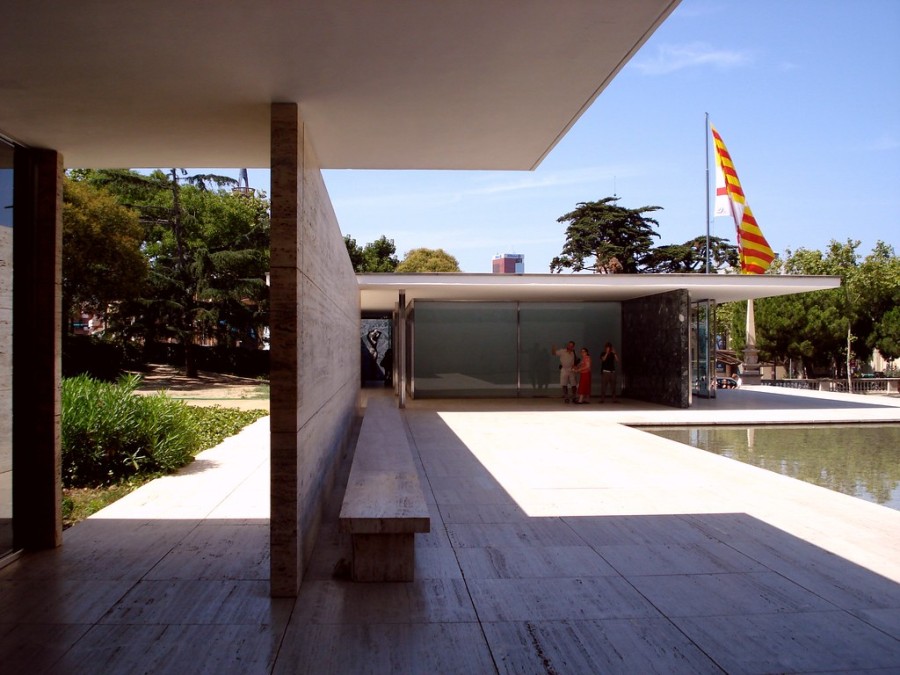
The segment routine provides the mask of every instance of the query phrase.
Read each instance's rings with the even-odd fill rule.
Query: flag
[[[769,267],[774,257],[774,253],[761,231],[748,204],[730,156],[721,137],[711,124],[710,126],[714,141],[716,156],[716,193],[714,207],[714,216],[732,216],[737,230],[737,243],[739,251],[741,274],[763,274]]]

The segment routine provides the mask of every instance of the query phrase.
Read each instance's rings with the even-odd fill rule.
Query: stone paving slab
[[[268,420],[262,420],[205,454],[184,473],[152,483],[67,531],[62,549],[25,556],[0,571],[0,662],[3,672],[104,673],[401,673],[900,672],[900,513],[624,426],[637,420],[665,424],[831,421],[900,421],[900,401],[883,397],[811,396],[743,388],[683,412],[635,404],[569,407],[557,401],[412,401],[403,415],[430,505],[432,532],[417,537],[415,583],[354,584],[345,578],[350,539],[336,528],[341,488],[330,495],[319,535],[298,599],[273,599],[267,594]]]

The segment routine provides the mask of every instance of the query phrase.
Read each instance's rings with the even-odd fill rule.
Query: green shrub
[[[169,398],[162,393],[151,396],[138,396],[134,392],[141,378],[135,375],[125,376],[115,383],[102,382],[83,375],[63,380],[62,391],[62,446],[63,486],[68,487],[111,485],[136,474],[170,472],[188,463],[200,448],[200,440],[186,404]]]

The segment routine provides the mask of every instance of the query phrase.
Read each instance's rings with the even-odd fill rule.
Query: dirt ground
[[[143,379],[137,391],[141,394],[151,394],[164,390],[170,397],[182,400],[191,405],[233,407],[247,410],[254,409],[269,409],[268,380],[240,377],[233,375],[200,371],[197,378],[186,378],[182,369],[166,365],[150,364],[147,371],[137,372]]]

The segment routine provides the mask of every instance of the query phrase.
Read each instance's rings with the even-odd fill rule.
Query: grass
[[[146,476],[137,477],[110,487],[84,488],[63,488],[62,508],[64,529],[70,527],[123,497],[142,485],[159,476],[146,475]]]
[[[64,528],[68,528],[86,518],[145,484],[165,474],[164,472],[133,475],[111,486],[68,488],[63,488],[62,505]],[[234,435],[246,426],[269,414],[264,410],[253,410],[245,411],[217,406],[210,407],[189,407],[188,411],[201,440],[198,452],[214,447],[230,436]]]
[[[249,394],[241,396],[241,399],[250,400],[268,400],[270,397],[270,387],[269,383],[261,383],[255,387],[255,389]]]

